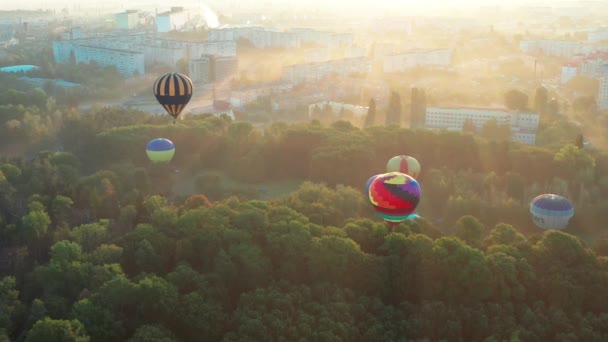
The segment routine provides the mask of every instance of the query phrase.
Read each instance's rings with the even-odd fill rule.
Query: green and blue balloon
[[[154,163],[160,164],[167,163],[171,161],[175,153],[175,145],[170,140],[163,138],[158,138],[150,141],[147,145],[146,152],[149,159]]]

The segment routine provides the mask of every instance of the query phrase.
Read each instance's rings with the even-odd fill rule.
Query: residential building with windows
[[[229,79],[236,73],[238,65],[237,57],[231,56],[207,55],[203,55],[199,58],[190,60],[189,65],[189,78],[195,83],[208,83],[221,82]]]
[[[138,26],[139,22],[139,14],[137,10],[127,10],[127,11],[120,13],[115,14],[116,28],[122,30],[129,30],[134,29]]]
[[[604,65],[603,68],[603,74],[601,78],[600,77],[600,82],[597,101],[597,106],[599,110],[608,110],[608,65]]]
[[[159,14],[156,17],[156,24],[157,32],[163,33],[176,30],[177,31],[184,29],[187,23],[190,19],[190,13],[181,7],[172,7],[170,11]]]
[[[354,73],[369,73],[371,70],[371,60],[366,57],[359,57],[357,58],[349,58],[316,63],[297,64],[288,66],[283,68],[283,72],[282,79],[290,82],[294,84],[299,84],[305,82],[317,81],[332,74],[343,76],[347,76]]]
[[[475,126],[477,130],[480,130],[488,120],[495,119],[498,125],[509,125],[512,133],[513,140],[533,145],[536,139],[536,134],[539,123],[539,115],[531,112],[518,112],[492,108],[470,108],[458,107],[454,108],[450,107],[427,107],[425,115],[425,128],[434,129],[443,129],[455,131],[462,131],[463,126],[467,120],[471,120]]]
[[[90,56],[85,59],[104,64],[116,60],[116,65],[123,76],[133,76],[129,72],[130,68],[119,64],[125,58],[120,56],[126,51],[136,54],[144,54],[143,62],[145,67],[155,64],[164,64],[174,68],[181,59],[187,60],[199,57],[206,54],[232,57],[236,56],[236,41],[191,42],[156,38],[152,35],[140,34],[123,35],[117,36],[108,36],[74,39],[64,39],[53,42],[54,59],[56,63],[68,63],[73,56],[82,55]],[[88,50],[95,48],[99,50],[108,50],[103,56],[101,52],[95,54]],[[139,65],[130,69],[136,69],[143,76]],[[139,63],[139,57],[134,57],[134,62]],[[118,55],[114,57],[108,57],[114,53]],[[84,49],[88,51],[79,51]]]
[[[592,44],[577,41],[553,40],[542,39],[540,40],[522,40],[520,43],[520,49],[527,53],[542,53],[547,55],[571,58],[577,54],[588,54],[598,50],[606,50],[606,48],[597,47]]]

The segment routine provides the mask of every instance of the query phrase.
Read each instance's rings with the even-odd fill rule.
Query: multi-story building
[[[585,55],[582,54],[576,55],[562,67],[561,80],[562,83],[566,83],[568,80],[576,75],[582,75],[594,78],[601,78],[603,75],[603,66],[608,64],[608,53],[597,51],[593,53]]]
[[[254,101],[260,97],[267,96],[289,92],[293,89],[293,84],[288,82],[280,81],[275,82],[261,83],[257,83],[245,86],[232,90],[230,101],[232,106],[236,108],[242,107]]]
[[[475,126],[479,131],[488,120],[495,119],[498,125],[509,125],[512,133],[512,140],[519,141],[528,144],[535,144],[536,134],[539,123],[539,114],[528,112],[519,112],[509,111],[502,109],[495,109],[475,108],[427,107],[425,115],[425,128],[436,129],[444,129],[456,131],[461,131],[466,120],[471,120]]]
[[[167,32],[175,30],[182,30],[190,19],[190,13],[181,7],[172,7],[170,11],[156,15],[156,22],[157,32]]]
[[[597,102],[597,106],[599,110],[608,110],[608,65],[604,65],[603,68],[603,75],[601,79],[600,80]]]
[[[451,64],[452,58],[452,51],[449,49],[435,49],[431,50],[417,50],[401,54],[385,55],[383,59],[383,68],[384,72],[400,72],[419,66],[447,66]]]
[[[578,62],[569,62],[562,66],[560,81],[563,84],[567,83],[570,79],[578,74],[578,70],[579,64]]]
[[[228,56],[210,55],[206,54],[196,59],[190,60],[189,65],[189,76],[194,83],[210,83],[221,82],[229,79],[236,73],[238,64],[237,58],[233,56]]]
[[[70,61],[71,56],[75,56],[82,53],[77,51],[85,47],[109,50],[108,54],[115,50],[127,51],[144,54],[144,65],[149,66],[155,64],[165,64],[174,68],[181,59],[187,60],[198,57],[205,54],[209,54],[223,56],[236,56],[236,43],[232,41],[196,42],[190,42],[164,39],[160,39],[155,37],[142,34],[135,34],[131,35],[110,36],[74,39],[66,39],[53,42],[54,56],[56,63],[65,63]],[[123,73],[124,76],[131,76],[133,74]],[[106,61],[111,61],[113,58],[105,58]],[[139,70],[139,66],[135,69]]]
[[[204,55],[199,58],[190,60],[189,63],[189,75],[188,75],[192,82],[197,83],[207,84],[212,82],[212,55]]]
[[[318,63],[311,63],[291,65],[283,68],[283,79],[294,84],[313,81],[317,81],[331,74],[345,76],[356,73],[369,73],[371,70],[371,62],[369,58],[363,57],[357,58],[349,58]]]
[[[587,40],[590,42],[595,43],[604,41],[608,40],[608,27],[604,27],[593,31],[588,32],[587,36]]]
[[[133,29],[137,27],[139,23],[139,14],[137,10],[127,10],[127,11],[120,13],[115,14],[116,28],[122,30],[129,30]]]
[[[305,28],[295,28],[285,32],[259,26],[248,26],[246,27],[227,27],[211,29],[208,36],[210,41],[247,39],[257,48],[277,47],[292,48],[298,48],[303,44],[313,44],[331,48],[336,47],[347,46],[353,43],[354,39],[353,35],[349,33],[341,33],[323,32]]]
[[[279,47],[292,48],[296,48],[300,47],[300,42],[299,38],[296,34],[289,32],[282,32],[258,26],[252,26],[248,27],[227,27],[214,29],[210,29],[208,37],[209,41],[226,41],[244,39],[248,40],[257,48]]]
[[[599,49],[591,44],[576,41],[554,40],[522,40],[520,43],[520,49],[528,53],[542,53],[547,55],[565,57],[569,58],[577,54],[587,54]]]
[[[94,61],[98,64],[104,66],[114,66],[121,75],[130,76],[145,76],[145,70],[144,55],[143,53],[126,50],[100,48],[89,46],[78,46],[74,51],[75,62],[88,64]]]

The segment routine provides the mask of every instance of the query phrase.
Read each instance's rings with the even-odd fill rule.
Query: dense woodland
[[[605,229],[608,206],[608,155],[592,148],[574,146],[577,129],[563,117],[544,118],[537,147],[508,142],[489,127],[479,134],[404,129],[395,125],[358,128],[342,120],[327,125],[318,121],[295,124],[275,123],[260,130],[248,123],[210,116],[191,117],[172,125],[170,118],[117,108],[93,108],[85,113],[58,104],[42,90],[15,89],[13,95],[0,88],[1,141],[4,156],[0,161],[0,299],[0,340],[33,341],[378,341],[417,340],[488,341],[604,341],[608,339],[608,241]],[[422,199],[417,211],[423,218],[390,229],[373,211],[362,192],[367,177],[384,172],[389,157],[407,153],[420,160]],[[576,214],[565,232],[544,232],[533,226],[528,213],[529,202],[536,195],[549,192],[567,196],[575,202]],[[171,139],[178,149],[170,165],[151,165],[144,152],[148,140],[159,137]],[[293,179],[303,181],[299,189],[284,196],[269,199],[260,189],[270,182]],[[189,193],[178,192],[174,185],[186,176],[194,179]],[[249,186],[228,186],[226,179],[237,180]]]

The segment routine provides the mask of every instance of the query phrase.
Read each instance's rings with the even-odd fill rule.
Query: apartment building
[[[489,108],[439,107],[427,107],[425,115],[425,128],[434,129],[444,129],[456,131],[461,131],[466,120],[471,120],[475,126],[479,131],[488,120],[495,119],[499,125],[509,125],[513,135],[512,140],[522,142],[528,144],[535,144],[536,134],[539,123],[539,114],[528,112],[515,112],[502,109]]]
[[[231,56],[223,56],[206,54],[196,59],[190,60],[189,65],[189,78],[195,83],[204,83],[202,84],[220,82],[230,79],[236,72],[238,65],[237,57]]]
[[[134,34],[132,35],[109,36],[75,39],[64,39],[53,42],[54,58],[56,63],[65,63],[70,61],[71,56],[86,55],[88,60],[92,60],[104,64],[116,60],[116,66],[124,77],[134,76],[125,70],[138,70],[139,75],[143,75],[140,66],[126,67],[120,64],[126,51],[136,54],[144,54],[144,66],[149,66],[155,64],[164,64],[174,68],[180,60],[196,58],[206,54],[222,56],[236,56],[236,45],[235,41],[190,42],[157,38],[153,36],[142,34]],[[91,53],[90,48],[101,50],[108,50],[105,52]],[[134,57],[134,61],[139,62],[139,57]],[[78,51],[83,49],[88,51]],[[117,55],[112,57],[112,53]]]

